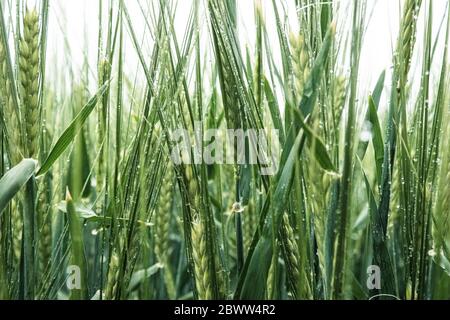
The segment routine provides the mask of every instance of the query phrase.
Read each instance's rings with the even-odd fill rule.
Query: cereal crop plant
[[[448,48],[450,33],[450,2],[446,0],[272,0],[171,0],[149,1],[91,0],[83,22],[76,11],[87,1],[0,0],[0,299],[124,299],[450,299],[450,71]]]

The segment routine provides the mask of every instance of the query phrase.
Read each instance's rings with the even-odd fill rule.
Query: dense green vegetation
[[[360,62],[371,12],[377,1],[254,0],[254,29],[246,36],[238,21],[245,19],[236,0],[189,0],[190,12],[179,12],[176,0],[137,1],[141,22],[129,11],[130,1],[98,0],[99,22],[90,23],[89,33],[98,37],[97,65],[90,64],[86,50],[82,69],[60,68],[50,60],[48,23],[52,1],[0,0],[0,177],[0,299],[360,299],[381,298],[418,299],[450,299],[450,80],[448,50],[450,27],[450,2],[445,0],[444,12],[435,12],[432,0],[400,0],[399,33],[393,32],[392,68],[381,72],[375,87],[368,91]],[[266,163],[177,163],[172,156],[180,153],[171,137],[176,128],[189,131],[192,145],[205,147],[216,141],[206,134],[208,129],[260,129],[270,144],[280,146],[274,175],[260,174]],[[295,22],[285,10],[285,2],[296,2]],[[139,66],[135,71],[126,68],[128,55],[135,55]],[[71,55],[68,44],[58,56],[70,62]],[[183,29],[175,26],[179,16],[187,16]],[[225,146],[247,155],[252,145],[244,148]],[[268,24],[266,17],[269,12],[275,20]]]

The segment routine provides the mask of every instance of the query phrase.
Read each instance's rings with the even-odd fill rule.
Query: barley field
[[[281,299],[285,300],[384,299],[450,299],[450,67],[448,49],[450,34],[450,0],[102,0],[90,1],[82,19],[74,18],[73,1],[51,0],[0,0],[0,300],[36,300]]]

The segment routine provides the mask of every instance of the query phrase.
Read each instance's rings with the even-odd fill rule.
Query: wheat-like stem
[[[435,204],[436,202],[433,218],[434,221],[432,231],[434,242],[434,249],[437,255],[444,254],[450,260],[450,236],[448,230],[450,223],[450,189],[448,185],[450,178],[450,126],[448,126],[446,130],[446,134],[441,146],[442,151],[442,155],[438,188],[436,195]],[[448,114],[443,117],[444,123],[448,119],[450,114]],[[439,255],[437,259],[440,259]]]
[[[97,146],[99,154],[98,159],[96,175],[96,189],[98,198],[97,203],[97,212],[100,214],[103,206],[103,197],[99,197],[102,194],[105,180],[105,159],[105,147],[106,127],[107,117],[105,104],[104,97],[98,100],[98,105],[97,136]],[[98,72],[98,77],[99,87],[101,87],[106,81],[109,75],[110,65],[108,60],[104,59],[99,63]]]

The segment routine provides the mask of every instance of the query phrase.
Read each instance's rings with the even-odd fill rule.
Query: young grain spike
[[[293,289],[297,295],[298,289],[298,285],[300,281],[300,267],[298,258],[299,256],[299,251],[297,243],[294,235],[294,231],[291,226],[287,213],[283,213],[283,232],[285,233],[285,237],[283,237],[286,252],[285,256],[287,260],[286,263],[288,266],[292,275]]]
[[[200,208],[200,202],[198,185],[194,176],[193,167],[189,165],[186,168],[186,177],[188,184],[188,193],[190,201],[190,208],[194,221],[191,234],[192,240],[192,253],[194,264],[195,279],[198,297],[200,300],[211,299],[213,296],[213,290],[211,286],[211,275],[207,249],[207,245],[205,239],[206,231],[202,222],[199,210]]]
[[[120,269],[119,268],[119,259],[117,254],[116,253],[112,253],[110,260],[108,274],[106,286],[105,291],[105,299],[107,300],[111,300],[115,297],[117,289],[117,281],[119,274]]]
[[[39,133],[39,125],[38,121],[39,117],[38,99],[39,77],[39,19],[36,9],[27,10],[23,19],[23,36],[20,41],[19,52],[20,83],[21,87],[20,89],[26,127],[28,156],[36,159],[39,143],[38,137]]]
[[[244,221],[243,225],[244,233],[244,241],[245,249],[247,250],[250,248],[253,236],[256,228],[257,222],[255,215],[256,215],[254,202],[253,200],[249,200],[248,208],[247,213],[243,215],[243,219]]]
[[[190,201],[189,205],[191,210],[194,217],[194,218],[198,218],[200,206],[200,198],[198,185],[196,179],[195,179],[193,170],[192,166],[187,165],[189,166],[186,166],[186,178],[188,183],[187,188],[188,193]]]
[[[303,35],[295,35],[294,33],[290,33],[289,37],[289,41],[291,46],[291,54],[293,62],[294,82],[296,92],[295,93],[295,101],[297,105],[300,101],[303,93],[304,86],[309,76],[310,72],[309,61],[309,57],[307,49],[305,43]]]
[[[49,190],[51,186],[48,179],[44,179],[39,185],[39,192],[37,200],[38,215],[39,241],[38,249],[39,251],[39,260],[40,268],[41,272],[45,272],[51,257],[51,242],[52,237],[51,226],[52,221],[51,217],[52,209],[50,204],[51,200],[49,196]]]
[[[197,291],[198,296],[199,300],[207,300],[212,299],[213,295],[213,290],[211,284],[211,275],[207,250],[206,237],[205,230],[202,222],[199,220],[194,222],[192,228],[192,233],[193,255],[195,270],[195,279]]]
[[[167,169],[166,174],[162,182],[158,207],[155,217],[156,233],[156,243],[155,252],[160,262],[164,263],[167,257],[167,253],[169,249],[169,240],[168,236],[170,227],[170,209],[172,200],[173,182],[173,170],[170,165]]]
[[[419,8],[422,0],[407,0],[405,5],[405,9],[403,15],[401,27],[401,40],[399,44],[400,46],[399,50],[401,55],[400,59],[405,63],[401,64],[405,67],[402,70],[400,86],[406,85],[405,84],[408,73],[409,68],[411,64],[411,57],[415,39],[416,17],[418,8]]]
[[[273,299],[274,293],[274,286],[273,286],[275,278],[275,263],[277,263],[277,259],[274,257],[272,257],[272,261],[269,269],[266,283],[267,291],[267,298],[268,300]]]
[[[175,296],[175,287],[169,264],[169,254],[170,244],[169,240],[171,217],[171,208],[173,193],[173,189],[174,175],[173,168],[170,164],[166,170],[166,174],[163,179],[161,187],[159,200],[158,209],[155,215],[156,239],[155,240],[155,253],[158,259],[164,266],[164,277],[169,297],[174,300]]]
[[[0,43],[0,102],[3,107],[3,115],[5,120],[4,122],[6,126],[11,166],[18,164],[22,157],[21,155],[21,151],[20,124],[20,119],[14,107],[11,91],[11,84],[8,75],[6,57],[6,51],[1,42]]]
[[[336,78],[336,80],[335,85],[333,91],[333,116],[334,118],[333,121],[336,129],[339,125],[339,124],[343,109],[346,95],[346,81],[345,77],[341,76],[340,76]]]
[[[11,83],[8,77],[6,55],[6,51],[1,41],[0,42],[0,102],[3,107],[4,122],[6,126],[8,141],[8,150],[10,158],[10,163],[12,167],[21,161],[22,155],[20,128],[20,119],[18,114],[14,108],[11,91]],[[11,209],[12,227],[13,231],[12,236],[13,251],[14,261],[19,263],[20,259],[22,236],[22,217],[20,212],[18,199],[14,199],[11,203]]]

